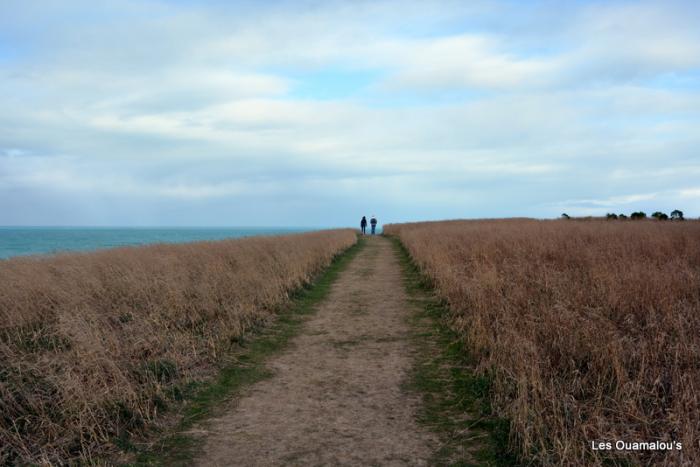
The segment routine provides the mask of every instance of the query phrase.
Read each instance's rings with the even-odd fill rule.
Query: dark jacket
[[[367,225],[367,221],[365,217],[363,216],[362,220],[361,221],[361,227],[365,227]]]

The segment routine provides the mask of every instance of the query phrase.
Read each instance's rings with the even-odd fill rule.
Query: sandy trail
[[[402,389],[412,363],[410,333],[406,318],[411,311],[402,281],[400,265],[390,241],[381,237],[372,237],[335,282],[329,295],[321,304],[286,351],[267,362],[274,376],[250,387],[227,407],[223,415],[207,422],[207,434],[202,456],[196,461],[200,465],[425,465],[437,442],[434,435],[416,424],[415,415],[420,399]]]

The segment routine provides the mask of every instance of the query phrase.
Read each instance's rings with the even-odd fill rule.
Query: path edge
[[[358,236],[357,242],[336,256],[331,263],[307,286],[293,293],[291,302],[282,309],[270,326],[246,333],[239,349],[232,351],[230,357],[231,362],[221,367],[215,376],[206,382],[199,384],[195,390],[184,398],[177,414],[181,420],[162,433],[154,433],[150,443],[145,446],[132,446],[132,450],[136,455],[135,461],[120,464],[128,466],[166,466],[192,465],[203,447],[205,438],[192,431],[194,427],[212,417],[216,409],[238,395],[246,388],[273,375],[265,366],[269,358],[285,350],[292,338],[298,335],[304,322],[318,310],[317,305],[326,298],[338,277],[366,245],[366,239]]]
[[[413,305],[413,310],[408,318],[412,333],[412,339],[416,354],[407,384],[408,389],[416,392],[421,398],[417,421],[437,435],[442,445],[434,452],[430,461],[430,465],[480,465],[510,467],[524,465],[509,446],[510,422],[493,414],[489,400],[491,380],[486,376],[477,375],[473,370],[475,360],[459,337],[449,324],[450,312],[446,304],[438,299],[430,279],[422,272],[398,237],[385,236],[391,240],[400,263],[403,279],[409,302]]]

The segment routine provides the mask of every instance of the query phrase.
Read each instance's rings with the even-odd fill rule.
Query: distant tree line
[[[629,218],[633,220],[638,220],[647,218],[647,214],[642,211],[633,212],[628,216],[622,213],[618,214],[614,213],[606,213],[606,219],[611,220],[625,220]],[[655,212],[650,216],[661,221],[672,219],[670,220],[677,220],[681,221],[685,219],[683,211],[677,210],[678,209],[671,211],[670,216],[660,211]],[[572,219],[567,213],[563,213],[560,218],[567,219]]]

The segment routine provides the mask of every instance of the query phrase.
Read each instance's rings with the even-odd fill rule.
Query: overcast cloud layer
[[[0,5],[0,225],[198,225],[331,226],[355,225],[359,216],[376,214],[382,222],[447,218],[579,215],[681,209],[691,216],[700,216],[700,2],[681,2],[464,2],[460,1],[276,2],[21,1],[5,0]]]

